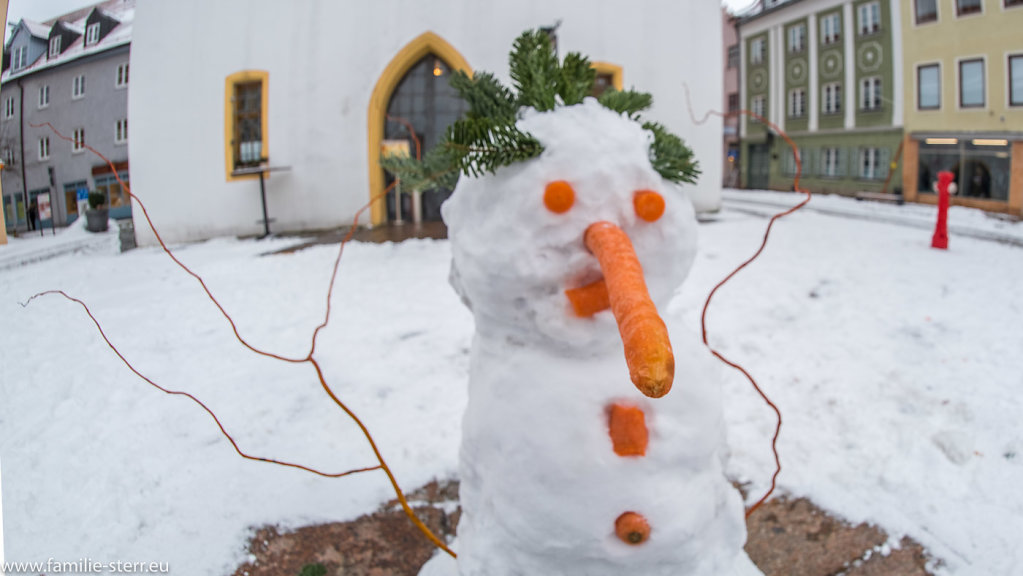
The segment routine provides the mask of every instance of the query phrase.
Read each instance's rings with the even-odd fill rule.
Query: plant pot
[[[108,228],[108,224],[109,212],[108,208],[98,208],[98,209],[85,210],[86,222],[86,230],[90,232],[105,232]]]

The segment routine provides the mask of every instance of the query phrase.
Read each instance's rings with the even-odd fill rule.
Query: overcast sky
[[[7,22],[16,23],[23,18],[39,21],[46,20],[75,10],[79,8],[94,4],[99,0],[9,0]],[[734,10],[746,8],[753,4],[756,0],[723,0],[723,3]],[[160,0],[140,0],[144,1],[162,1]],[[282,0],[282,4],[287,0]]]

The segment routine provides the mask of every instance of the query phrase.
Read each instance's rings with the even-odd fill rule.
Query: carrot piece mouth
[[[578,315],[580,310],[579,301],[584,312],[603,304],[601,290],[607,294],[607,300],[618,325],[632,382],[645,395],[656,398],[666,395],[672,386],[674,371],[674,358],[666,327],[648,293],[641,266],[631,242],[623,230],[610,222],[598,222],[587,227],[584,237],[584,243],[597,259],[605,280],[575,290],[566,292]]]

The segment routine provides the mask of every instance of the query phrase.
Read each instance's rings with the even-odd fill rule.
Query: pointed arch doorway
[[[426,32],[405,46],[390,62],[380,77],[372,94],[369,110],[369,167],[370,199],[380,198],[388,182],[387,176],[378,164],[381,147],[385,139],[408,139],[411,153],[415,155],[415,146],[403,121],[388,120],[388,115],[395,119],[402,118],[411,124],[421,142],[423,154],[442,137],[444,129],[464,111],[466,106],[449,84],[451,74],[459,70],[471,75],[472,71],[464,57],[447,42],[433,32]],[[372,203],[372,225],[386,224],[395,211],[394,199],[392,194],[390,199],[378,199]],[[439,219],[439,207],[450,191],[436,191],[423,194],[424,218]]]

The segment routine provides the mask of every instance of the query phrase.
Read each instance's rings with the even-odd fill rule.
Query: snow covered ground
[[[326,398],[310,366],[285,364],[256,356],[240,346],[196,282],[151,248],[116,255],[111,247],[0,270],[0,453],[6,561],[142,561],[169,564],[172,574],[222,576],[243,559],[249,527],[273,522],[287,526],[355,518],[393,496],[380,471],[334,480],[239,458],[205,413],[185,398],[164,396],[131,374],[106,346],[79,306],[51,295],[24,308],[19,304],[38,291],[60,288],[88,303],[111,339],[140,371],[166,387],[194,393],[209,404],[245,451],[336,471],[375,464],[360,431]],[[708,319],[712,344],[750,369],[783,411],[781,491],[808,498],[849,520],[879,523],[896,539],[907,533],[944,562],[938,574],[1011,575],[1023,561],[1018,542],[1023,526],[1023,445],[1020,350],[1023,339],[1023,248],[955,234],[957,224],[1007,236],[1023,236],[1023,227],[961,209],[952,211],[950,251],[931,250],[929,231],[895,223],[908,214],[933,217],[933,207],[878,205],[827,197],[828,213],[806,211],[780,221],[765,255],[717,295]],[[473,322],[447,284],[450,249],[445,241],[411,241],[398,245],[351,244],[344,253],[331,326],[321,335],[317,355],[334,390],[365,421],[404,488],[455,475]],[[253,345],[288,356],[304,356],[322,314],[335,246],[316,247],[291,255],[261,256],[294,240],[218,241],[177,247],[178,257],[199,271]],[[700,308],[712,285],[755,250],[767,220],[730,200],[725,211],[700,227],[701,244],[694,269],[666,314],[698,332]],[[770,479],[772,415],[739,374],[722,367],[732,455],[728,472],[761,494]],[[835,215],[866,207],[882,222]],[[774,194],[748,198],[795,203],[797,195]],[[673,393],[686,393],[681,377]]]

